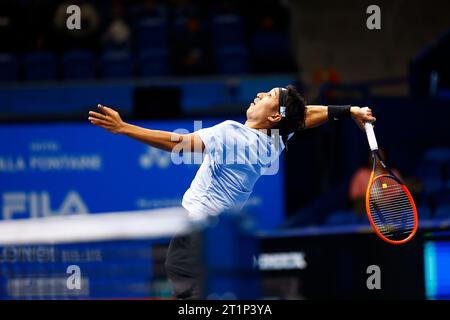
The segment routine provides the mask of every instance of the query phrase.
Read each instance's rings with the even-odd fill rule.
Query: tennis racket
[[[372,123],[365,123],[365,129],[372,154],[372,170],[366,193],[366,210],[368,218],[377,235],[383,240],[391,244],[402,244],[407,242],[412,239],[416,232],[418,227],[418,216],[416,206],[412,197],[409,191],[402,180],[398,177],[387,167],[378,151],[378,147]],[[376,163],[378,159],[382,169],[377,169]]]

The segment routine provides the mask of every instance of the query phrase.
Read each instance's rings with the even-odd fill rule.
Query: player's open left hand
[[[121,133],[125,126],[125,122],[121,118],[118,112],[108,107],[98,104],[99,112],[90,111],[88,120],[93,124],[97,126],[101,127],[111,132],[116,134]]]
[[[372,114],[372,110],[368,107],[362,107],[364,108],[357,107],[353,107],[352,105],[351,110],[351,115],[353,119],[359,127],[363,130],[365,130],[364,127],[364,122],[368,122],[372,123],[376,121],[376,119]]]

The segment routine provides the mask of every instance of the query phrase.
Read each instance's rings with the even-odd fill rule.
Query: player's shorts
[[[176,235],[171,239],[167,253],[165,265],[167,274],[173,289],[173,295],[179,299],[202,299],[201,276],[202,269],[201,258],[201,236],[198,232],[186,235]]]

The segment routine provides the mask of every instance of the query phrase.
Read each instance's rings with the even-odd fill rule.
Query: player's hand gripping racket
[[[378,147],[372,123],[365,122],[365,128],[373,159],[372,166],[372,171],[366,193],[366,210],[369,220],[377,235],[386,242],[393,244],[402,244],[412,239],[416,232],[418,227],[418,219],[417,210],[413,199],[409,191],[401,179],[394,174],[386,165],[383,160],[378,151]],[[376,165],[377,157],[382,168],[378,170]]]

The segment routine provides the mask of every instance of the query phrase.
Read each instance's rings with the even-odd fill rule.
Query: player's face
[[[267,120],[268,117],[273,116],[279,112],[279,88],[275,88],[268,92],[262,92],[257,94],[253,102],[252,102],[247,110],[247,119],[259,122],[263,122]]]

